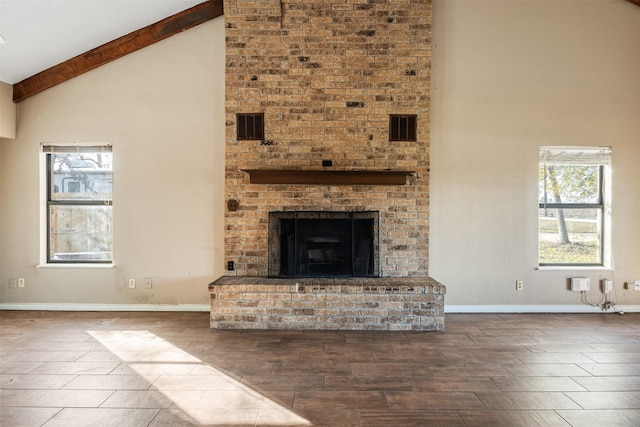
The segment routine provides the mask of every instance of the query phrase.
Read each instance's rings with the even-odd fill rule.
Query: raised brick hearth
[[[316,329],[339,330],[394,330],[439,331],[444,330],[444,286],[430,278],[357,278],[335,279],[325,278],[281,279],[241,276],[225,276],[210,284],[209,289],[211,297],[211,327],[223,329]]]

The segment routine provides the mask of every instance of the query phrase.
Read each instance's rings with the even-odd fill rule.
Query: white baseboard
[[[586,305],[449,305],[445,304],[445,313],[616,313],[612,310],[604,312],[598,307],[594,307]],[[616,305],[616,308],[625,312],[640,312],[640,305]]]
[[[210,304],[178,304],[174,305],[168,304],[94,304],[72,303],[55,304],[53,303],[0,303],[0,310],[17,310],[40,311],[111,311],[134,312],[152,312],[156,311],[173,312],[210,312]]]
[[[0,303],[0,310],[49,311],[111,311],[134,312],[152,312],[156,311],[173,312],[210,312],[210,304],[98,304],[68,303],[64,304],[44,303]],[[583,305],[449,305],[445,305],[445,313],[603,313],[600,308]],[[617,305],[616,308],[625,312],[640,312],[640,305]],[[605,313],[615,313],[612,309]]]

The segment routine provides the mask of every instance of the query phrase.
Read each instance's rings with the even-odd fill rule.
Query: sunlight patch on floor
[[[150,383],[149,391],[159,391],[166,400],[154,397],[161,407],[169,409],[173,416],[179,418],[185,415],[201,424],[212,425],[290,425],[311,426],[310,422],[297,414],[241,383],[235,379],[148,331],[88,331],[94,338],[126,364],[115,371],[114,375],[129,373],[139,375]]]

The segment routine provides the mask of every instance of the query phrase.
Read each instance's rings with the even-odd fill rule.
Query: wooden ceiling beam
[[[215,18],[223,15],[223,0],[208,0],[191,8],[121,37],[34,75],[14,85],[13,90],[13,101],[17,103],[25,99],[124,56]]]

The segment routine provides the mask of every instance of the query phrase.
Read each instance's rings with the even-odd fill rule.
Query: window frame
[[[111,233],[110,237],[111,241],[111,258],[106,260],[92,259],[54,259],[52,251],[52,239],[51,208],[57,206],[97,206],[102,207],[106,206],[113,207],[113,188],[111,184],[110,198],[90,199],[61,199],[55,200],[53,196],[54,182],[52,182],[53,175],[53,158],[54,154],[69,153],[112,153],[112,148],[110,145],[90,146],[66,146],[42,145],[42,152],[44,158],[45,166],[44,168],[46,176],[44,182],[46,187],[45,194],[45,240],[45,259],[47,264],[64,265],[86,265],[91,264],[112,265],[114,261],[113,252],[113,217],[110,226]],[[110,170],[111,182],[113,181],[113,163]]]
[[[540,222],[538,219],[538,267],[565,267],[569,268],[584,267],[606,267],[608,264],[607,258],[609,239],[608,226],[609,221],[608,196],[607,186],[609,185],[610,177],[608,170],[610,162],[611,151],[610,147],[540,147],[538,167],[538,171],[542,168],[546,169],[548,165],[543,159],[544,151],[563,150],[572,151],[576,153],[602,151],[607,160],[601,160],[596,163],[589,161],[564,162],[560,161],[554,164],[567,166],[567,165],[594,166],[598,167],[597,188],[596,201],[591,203],[585,202],[578,203],[564,202],[559,203],[553,202],[547,202],[546,199],[538,202],[538,217],[540,217],[540,210],[545,209],[577,210],[584,209],[591,209],[599,211],[599,225],[600,234],[598,242],[599,244],[599,262],[593,263],[561,262],[541,262],[540,240]],[[538,179],[538,185],[540,185],[540,176]]]

